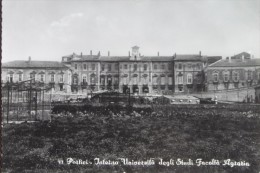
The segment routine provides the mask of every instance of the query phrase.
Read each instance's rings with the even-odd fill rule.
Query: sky
[[[148,56],[156,56],[158,51],[162,55],[170,56],[174,54],[198,54],[200,50],[203,55],[228,57],[245,51],[251,53],[256,58],[260,58],[260,0],[144,0],[55,0],[3,0],[2,15],[3,20],[2,25],[2,62],[17,60],[28,60],[29,55],[34,60],[38,60],[61,61],[62,56],[70,55],[74,52],[77,54],[89,54],[91,49],[94,55],[100,51],[102,55],[106,55],[109,50],[111,55],[118,56],[127,56],[132,46],[139,45],[141,55]]]

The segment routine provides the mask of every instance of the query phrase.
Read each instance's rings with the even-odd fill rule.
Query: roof
[[[177,54],[174,59],[176,61],[203,61],[204,60],[202,56],[200,55],[196,55],[188,54],[184,55],[186,54],[180,55]]]
[[[231,59],[227,60],[226,59],[224,60],[220,60],[208,66],[211,67],[245,67],[256,66],[260,66],[260,59],[245,59],[244,61],[240,59],[235,59],[229,60]]]
[[[206,57],[208,64],[216,63],[215,62],[222,59],[222,56],[208,56]]]
[[[65,65],[60,62],[56,61],[32,61],[28,62],[30,61],[20,60],[15,60],[17,61],[12,61],[5,63],[2,64],[2,67],[5,68],[68,68]]]
[[[231,59],[240,59],[244,56],[245,59],[250,59],[251,54],[250,56],[250,54],[246,52],[241,52],[243,53],[240,53],[231,57]]]
[[[111,62],[118,61],[171,61],[173,60],[173,56],[142,56],[141,55],[140,60],[131,60],[131,56],[108,56],[90,55],[79,55],[73,54],[68,56],[64,56],[62,57],[72,58],[72,57],[74,58],[69,61],[74,62],[81,61],[79,62],[86,61],[113,61]]]
[[[140,59],[136,60],[132,60],[131,57],[132,56],[109,56],[91,55],[81,55],[74,54],[67,56],[62,56],[69,58],[69,61],[72,62],[92,61],[109,61],[113,62],[124,61],[174,61],[172,60],[181,61],[204,61],[206,57],[202,57],[201,55],[195,55],[189,54],[185,55],[167,56],[140,56]]]

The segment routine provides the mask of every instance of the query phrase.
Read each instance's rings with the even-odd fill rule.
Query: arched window
[[[238,72],[235,72],[233,76],[233,79],[236,83],[239,79],[239,75]]]
[[[82,83],[85,84],[87,83],[87,76],[85,75],[83,75],[82,79]]]
[[[95,78],[95,74],[91,74],[90,78],[90,82],[92,85],[96,83]]]
[[[213,80],[214,82],[218,82],[219,78],[219,77],[218,73],[214,73],[213,76]]]
[[[183,74],[179,73],[177,77],[178,84],[183,84]]]
[[[18,74],[18,81],[22,81],[23,79],[23,72],[19,71]]]
[[[229,74],[228,73],[224,73],[224,82],[228,82],[229,80]]]

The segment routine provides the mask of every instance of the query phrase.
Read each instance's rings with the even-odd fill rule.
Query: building
[[[70,91],[70,78],[71,72],[69,68],[62,63],[61,62],[51,61],[34,61],[29,57],[28,61],[13,61],[5,63],[2,64],[2,84],[5,84],[7,82],[13,82],[13,83],[25,81],[31,79],[36,79],[31,82],[33,82],[38,81],[43,84],[51,86],[54,90],[55,91],[61,91],[66,92]]]
[[[214,63],[213,63],[206,68],[207,74],[207,85],[208,91],[217,90],[224,90],[242,88],[249,88],[254,86],[260,83],[260,59],[254,59],[250,58],[251,56],[246,53],[242,53],[237,55],[232,58],[228,58],[220,60]],[[245,58],[245,55],[247,55],[247,58]]]
[[[151,93],[172,94],[174,92],[193,92],[193,90],[200,90],[203,80],[203,69],[206,63],[201,55],[202,54],[194,55],[184,55],[160,56],[159,51],[157,56],[142,56],[138,46],[133,46],[131,54],[129,51],[128,56],[111,56],[109,51],[107,56],[104,56],[99,53],[95,56],[90,50],[90,55],[84,55],[82,54],[78,55],[74,53],[71,55],[62,57],[62,62],[68,66],[72,71],[72,84],[71,86],[72,92],[88,92],[100,90],[118,90],[119,92],[126,93],[129,89],[131,93],[136,93],[140,94]],[[182,80],[178,76],[182,75]],[[177,79],[177,84],[174,83]]]
[[[173,75],[173,56],[144,56],[140,54],[138,45],[137,46],[132,47],[132,53],[129,52],[128,56],[110,56],[109,51],[107,56],[102,56],[99,51],[98,55],[93,55],[91,50],[90,55],[78,55],[74,54],[67,56],[62,57],[62,62],[68,66],[72,71],[72,87],[71,85],[72,92],[87,92],[101,90],[117,90],[124,93],[126,93],[129,88],[131,93],[137,93],[141,94],[154,92],[157,93],[174,92]]]
[[[205,69],[208,59],[200,54],[194,55],[186,55],[176,54],[169,56],[160,56],[159,51],[157,56],[145,56],[140,53],[138,46],[133,46],[131,52],[129,51],[127,56],[111,56],[109,51],[107,55],[101,55],[101,53],[93,54],[91,50],[89,55],[77,54],[74,53],[67,56],[63,56],[61,62],[45,61],[32,61],[29,57],[29,61],[14,61],[3,64],[2,73],[3,82],[10,81],[16,82],[26,80],[33,78],[45,84],[52,86],[56,92],[59,91],[69,93],[75,93],[86,94],[98,91],[107,90],[114,90],[123,93],[131,92],[137,94],[145,94],[149,93],[160,94],[189,93],[205,90]]]
[[[174,57],[174,61],[175,67],[174,65],[175,83],[175,91],[176,93],[181,92],[189,93],[193,92],[204,91],[204,70],[206,63],[207,63],[206,58],[201,56],[201,52],[197,55],[175,55]]]

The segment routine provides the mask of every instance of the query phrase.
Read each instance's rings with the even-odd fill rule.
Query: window
[[[90,78],[91,84],[95,84],[95,75],[91,75],[91,80]]]
[[[137,64],[134,64],[134,71],[137,71]]]
[[[138,81],[138,76],[139,75],[135,74],[133,76],[133,84],[135,84],[136,85]]]
[[[110,86],[112,85],[112,77],[110,76],[108,76],[107,81],[107,85]]]
[[[172,85],[172,77],[170,76],[168,76],[168,84],[171,85]]]
[[[200,70],[201,68],[200,64],[197,64],[197,69]]]
[[[91,69],[94,70],[95,70],[95,64],[91,64]]]
[[[218,82],[218,74],[216,73],[214,74],[213,75],[213,80],[214,82]]]
[[[187,84],[192,84],[192,74],[188,74],[187,77]]]
[[[123,79],[123,84],[126,85],[127,83],[127,76],[124,76]]]
[[[165,85],[165,76],[162,76],[161,79],[161,85]]]
[[[178,67],[179,70],[183,69],[182,68],[182,64],[179,64]]]
[[[163,64],[161,64],[161,68],[162,70],[165,69],[165,65]]]
[[[183,84],[183,76],[181,75],[182,76],[178,76],[178,84]]]
[[[188,68],[191,69],[192,67],[192,65],[190,64],[188,64]]]
[[[234,78],[233,79],[236,83],[239,79],[238,78],[238,73],[234,73]]]
[[[10,74],[9,77],[9,82],[13,82],[13,74]]]
[[[31,73],[30,75],[30,79],[35,79],[35,73]]]
[[[108,64],[108,71],[111,71],[112,67],[111,68],[111,64]]]
[[[147,64],[144,64],[143,70],[146,71],[147,71]]]
[[[116,63],[115,66],[115,70],[118,70],[119,68],[119,64]]]
[[[157,76],[154,76],[153,79],[153,85],[157,85],[157,78],[158,80]]]
[[[168,70],[172,70],[172,64],[170,62],[168,65]]]
[[[252,80],[252,71],[248,71],[248,80]]]
[[[86,70],[87,68],[87,64],[83,64],[83,69]]]
[[[105,65],[103,63],[101,66],[101,71],[104,71],[105,69]]]
[[[100,81],[101,85],[105,85],[105,77],[103,76],[101,76]],[[84,79],[83,80],[84,82]]]
[[[19,75],[18,78],[19,81],[22,81],[22,74],[20,73],[21,74],[17,74]]]
[[[87,82],[87,77],[84,75],[82,80],[83,84],[86,84]]]
[[[229,78],[229,76],[226,72],[224,75],[224,82],[228,82]]]
[[[148,83],[148,76],[145,76],[143,82],[143,84],[147,85]]]
[[[154,64],[154,70],[157,70],[157,64]]]
[[[44,82],[44,74],[40,74],[40,81],[43,82]]]
[[[54,82],[55,81],[54,78],[55,77],[54,74],[51,74],[51,82]]]
[[[127,69],[128,67],[128,65],[126,64],[124,64],[124,69]]]
[[[60,77],[60,82],[62,83],[64,79],[63,80],[64,77],[63,76],[65,75],[61,74]]]
[[[78,65],[76,63],[75,65],[75,70],[79,69],[78,68]]]
[[[73,83],[74,85],[78,83],[78,79],[77,76],[73,76]]]

